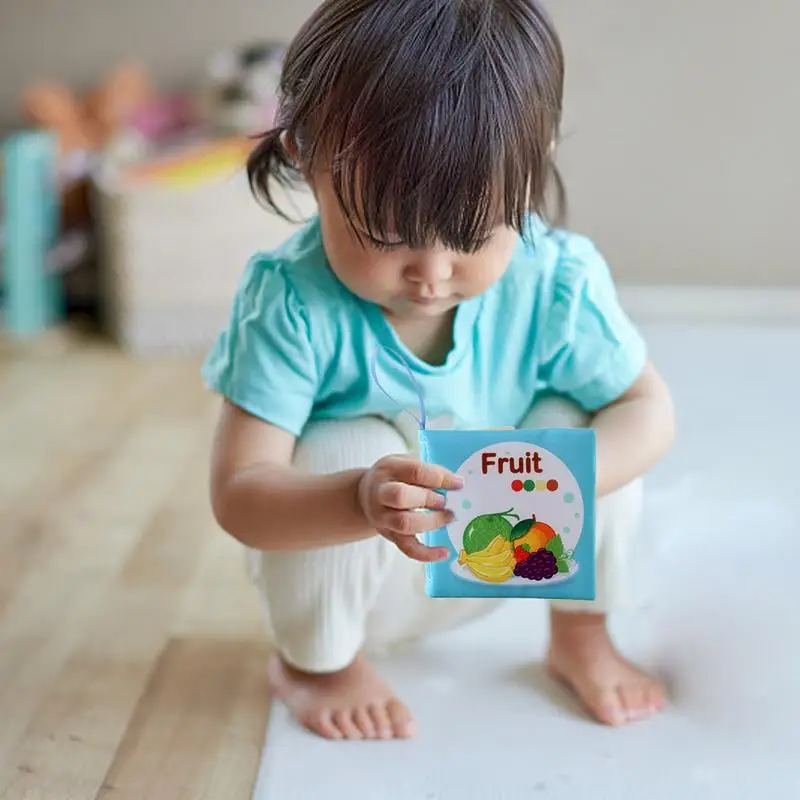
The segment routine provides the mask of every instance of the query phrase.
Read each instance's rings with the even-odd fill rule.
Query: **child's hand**
[[[462,479],[439,466],[428,464],[403,456],[389,456],[378,461],[361,479],[358,496],[364,514],[370,526],[395,544],[407,557],[424,562],[439,561],[448,556],[447,548],[428,548],[416,538],[418,534],[439,528],[453,520],[453,513],[445,510],[445,498],[434,489],[457,490],[463,487]],[[419,509],[429,509],[429,513],[422,513]]]

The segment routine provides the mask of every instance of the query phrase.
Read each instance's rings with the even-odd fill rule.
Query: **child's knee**
[[[638,478],[615,491],[598,499],[596,506],[596,525],[599,540],[606,536],[621,532],[625,534],[635,528],[641,516],[643,505],[643,480]],[[526,428],[540,428],[549,427],[572,428],[589,427],[593,416],[572,400],[560,395],[549,394],[536,401],[521,427]]]
[[[525,428],[581,428],[586,427],[590,424],[592,415],[579,406],[575,401],[559,395],[549,394],[535,401],[527,416],[520,427]]]
[[[295,450],[294,467],[311,474],[326,474],[351,469],[368,468],[380,459],[389,455],[404,454],[408,451],[407,443],[401,434],[392,424],[378,417],[362,417],[349,420],[336,420],[315,422],[308,426],[298,441]]]
[[[636,527],[641,517],[644,503],[643,482],[642,478],[637,478],[619,489],[599,499],[597,503],[597,528],[606,535],[611,536],[626,535]]]
[[[350,663],[365,642],[367,620],[398,553],[395,547],[382,537],[375,536],[361,541],[312,550],[260,553],[258,584],[271,637],[282,656],[295,667],[311,672],[327,672],[339,670]]]

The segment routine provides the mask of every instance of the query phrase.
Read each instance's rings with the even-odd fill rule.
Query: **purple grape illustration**
[[[537,581],[548,580],[554,577],[559,571],[558,564],[558,560],[554,553],[547,549],[543,548],[529,554],[527,559],[516,564],[514,571],[515,576],[529,580]]]

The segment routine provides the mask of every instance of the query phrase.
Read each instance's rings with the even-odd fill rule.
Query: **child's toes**
[[[375,704],[370,707],[369,712],[376,731],[377,738],[385,740],[393,738],[394,734],[393,729],[393,725],[388,713],[386,706],[383,704]]]
[[[336,727],[341,733],[343,738],[350,740],[356,740],[364,738],[354,721],[352,710],[348,709],[335,711],[333,715],[333,722]]]
[[[594,697],[587,698],[587,705],[598,721],[606,725],[617,726],[625,723],[627,718],[623,702],[618,691],[614,688],[599,689]]]
[[[343,738],[342,733],[333,722],[332,713],[329,709],[324,709],[319,711],[315,711],[301,718],[300,722],[308,728],[325,738],[333,740],[339,740]]]
[[[658,681],[654,681],[647,686],[647,699],[649,707],[656,712],[664,710],[667,705],[667,696],[665,686]]]
[[[635,683],[630,685],[624,685],[619,687],[618,692],[623,713],[627,721],[636,721],[644,719],[652,715],[655,711],[650,706],[647,688],[644,684]]]
[[[415,727],[410,713],[403,704],[393,698],[387,704],[386,709],[390,719],[395,736],[399,738],[411,738],[415,733]]]
[[[378,738],[375,725],[367,709],[363,708],[357,708],[354,712],[352,719],[364,738],[369,739],[373,739]]]

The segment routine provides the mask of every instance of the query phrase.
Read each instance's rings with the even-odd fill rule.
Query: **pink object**
[[[139,132],[142,136],[149,140],[154,141],[179,132],[193,123],[193,115],[191,105],[185,98],[178,96],[164,98],[134,113],[128,121],[129,125]]]

